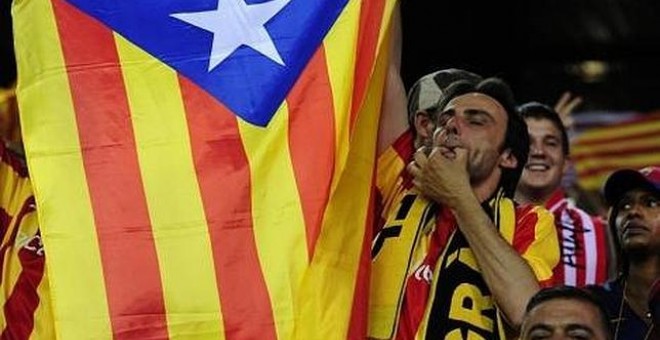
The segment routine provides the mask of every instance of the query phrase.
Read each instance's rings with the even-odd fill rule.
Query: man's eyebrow
[[[537,330],[544,330],[550,332],[554,331],[552,330],[554,329],[550,326],[546,324],[540,323],[538,323],[531,326],[529,332],[530,333]]]

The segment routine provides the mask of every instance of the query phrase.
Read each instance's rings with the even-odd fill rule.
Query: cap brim
[[[619,170],[611,174],[605,183],[603,191],[606,202],[609,206],[613,206],[617,204],[625,193],[636,188],[646,189],[653,192],[659,192],[660,189],[657,187],[636,170],[628,169]]]

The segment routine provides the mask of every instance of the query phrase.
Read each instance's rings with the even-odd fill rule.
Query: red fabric
[[[417,272],[408,278],[403,303],[401,310],[399,325],[397,332],[396,339],[401,340],[413,340],[423,318],[432,285],[431,280],[425,282],[422,272]],[[429,252],[423,262],[418,267],[421,271],[426,267],[430,272],[432,276],[439,258],[449,239],[449,236],[455,231],[456,227],[455,219],[450,210],[443,207],[438,213],[436,220],[436,228],[430,239]]]
[[[553,271],[555,285],[568,285],[581,287],[592,284],[604,284],[607,280],[608,249],[606,233],[607,231],[601,218],[596,216],[591,216],[570,203],[562,190],[557,190],[546,203],[546,207],[554,216],[561,252],[560,262]]]

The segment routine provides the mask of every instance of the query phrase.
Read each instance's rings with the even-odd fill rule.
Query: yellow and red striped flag
[[[587,190],[599,190],[607,178],[613,171],[624,168],[637,169],[653,165],[660,165],[660,112],[646,114],[614,124],[588,129],[577,136],[571,147],[571,156],[576,167],[578,183]]]
[[[19,75],[17,91],[27,158],[35,194],[48,271],[56,332],[61,339],[345,339],[362,339],[366,333],[366,306],[377,128],[387,60],[388,28],[395,0],[275,0],[267,1],[221,0],[187,1],[15,0],[12,8]]]

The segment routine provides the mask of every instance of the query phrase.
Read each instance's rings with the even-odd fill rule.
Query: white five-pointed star
[[[247,5],[244,0],[218,0],[217,9],[210,11],[171,14],[172,17],[213,33],[213,40],[208,69],[209,72],[221,63],[242,45],[248,46],[264,55],[280,65],[285,65],[270,36],[264,25],[288,4],[291,0],[274,0],[264,3]]]

